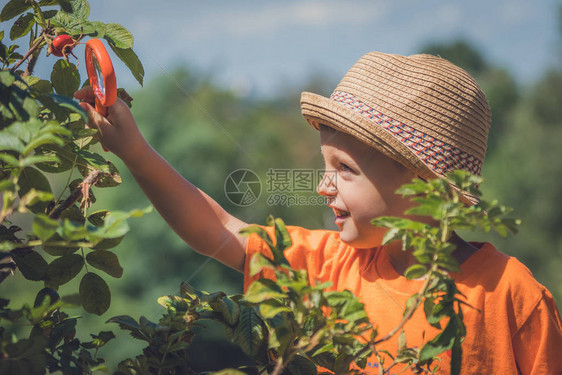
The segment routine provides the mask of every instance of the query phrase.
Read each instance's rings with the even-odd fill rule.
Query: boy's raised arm
[[[99,131],[99,138],[103,145],[123,160],[144,192],[162,216],[177,234],[197,252],[214,258],[236,270],[243,272],[245,255],[246,238],[237,232],[247,224],[226,212],[217,202],[185,179],[150,146],[142,136],[136,125],[135,121],[126,104],[118,99],[114,106],[108,108],[108,116],[104,117],[95,111],[89,103],[93,102],[93,91],[87,87],[75,93],[76,98],[82,100],[81,106],[88,112],[90,126],[95,126]]]

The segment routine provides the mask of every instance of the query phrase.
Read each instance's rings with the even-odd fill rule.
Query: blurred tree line
[[[308,169],[317,170],[322,166],[317,132],[308,126],[300,114],[300,91],[310,91],[329,96],[340,77],[315,77],[297,91],[289,89],[273,99],[247,98],[213,84],[211,76],[181,67],[168,76],[155,77],[133,96],[133,112],[144,136],[181,174],[216,200],[231,213],[249,223],[263,224],[268,214],[283,218],[286,223],[311,228],[334,228],[331,210],[321,205],[296,205],[291,207],[268,204],[268,170]],[[537,280],[549,288],[560,306],[562,302],[562,202],[560,185],[562,181],[562,104],[562,64],[551,66],[537,82],[523,87],[507,69],[492,65],[479,50],[466,41],[461,40],[448,44],[430,44],[419,51],[442,56],[469,71],[481,85],[487,96],[493,115],[488,151],[484,165],[484,196],[497,199],[515,209],[514,216],[523,220],[520,233],[508,240],[479,236],[470,240],[490,240],[502,251],[519,259],[530,268]],[[121,279],[111,280],[112,306],[104,317],[83,323],[92,327],[82,332],[113,329],[103,323],[107,318],[118,314],[143,315],[155,321],[163,310],[155,301],[161,295],[178,293],[180,281],[188,281],[197,289],[233,293],[242,292],[242,275],[213,260],[198,255],[173,233],[156,212],[131,223],[131,233],[116,250],[126,271]],[[107,156],[117,165],[123,176],[123,185],[113,191],[96,191],[96,198],[106,206],[121,209],[141,208],[150,204],[124,166],[111,155]],[[254,204],[244,207],[233,204],[225,194],[225,180],[230,173],[241,168],[251,169],[260,177],[262,194]],[[209,328],[204,341],[193,347],[204,366],[240,360],[241,355],[225,342],[218,329]],[[132,341],[130,346],[108,347],[102,355],[111,363],[140,352]],[[34,295],[38,290],[26,291],[25,283],[17,275],[4,284],[14,296]],[[306,196],[316,195],[311,191],[299,193]]]

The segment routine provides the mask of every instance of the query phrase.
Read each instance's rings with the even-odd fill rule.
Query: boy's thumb
[[[86,102],[80,102],[79,105],[85,110],[87,114],[89,119],[88,123],[91,127],[92,125],[100,131],[103,131],[104,126],[107,126],[106,121],[102,115],[96,111],[94,107],[88,103]]]

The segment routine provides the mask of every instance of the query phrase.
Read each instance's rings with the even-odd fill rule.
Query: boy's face
[[[340,229],[340,238],[346,243],[357,248],[371,248],[381,244],[385,229],[373,226],[370,222],[373,218],[381,216],[404,216],[404,211],[413,206],[412,202],[394,193],[400,186],[411,181],[415,177],[414,173],[395,161],[350,135],[321,126],[321,148],[327,173],[316,189],[320,194],[329,198],[329,205],[334,211],[336,224]]]

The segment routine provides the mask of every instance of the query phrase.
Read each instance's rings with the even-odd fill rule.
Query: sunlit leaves
[[[0,20],[1,22],[9,20],[24,12],[30,8],[31,4],[25,1],[21,0],[9,0],[3,8],[0,14]]]
[[[110,47],[115,53],[125,64],[130,70],[134,77],[139,83],[142,87],[145,73],[144,68],[140,60],[132,48],[118,48],[113,44],[109,43]]]
[[[59,222],[50,218],[47,215],[41,214],[36,215],[32,225],[33,232],[36,234],[38,238],[42,240],[46,240],[56,233],[59,226]]]
[[[26,35],[31,29],[35,23],[34,16],[32,13],[28,13],[19,17],[15,22],[10,30],[10,39],[14,40],[18,38]]]
[[[113,23],[105,24],[105,34],[104,38],[108,40],[112,44],[116,47],[122,49],[128,49],[133,47],[134,41],[132,34],[124,27],[121,25]]]
[[[241,310],[240,321],[234,331],[233,338],[233,342],[240,346],[241,349],[248,355],[255,358],[262,359],[265,354],[265,325],[261,319],[253,308],[245,308]]]
[[[52,71],[51,76],[51,81],[54,88],[57,93],[68,97],[72,97],[75,91],[77,91],[80,85],[80,75],[75,65],[71,63],[64,59],[59,59],[55,64]]]

